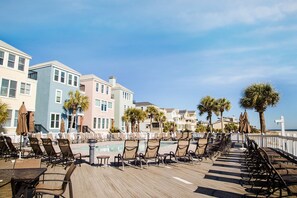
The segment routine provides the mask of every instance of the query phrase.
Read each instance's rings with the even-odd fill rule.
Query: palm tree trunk
[[[212,116],[210,114],[209,119],[209,123],[210,131],[212,134],[213,129],[212,128]]]
[[[221,127],[222,133],[224,133],[224,129],[223,118],[223,112],[221,110]]]
[[[260,122],[260,127],[262,135],[264,132],[265,134],[266,128],[265,120],[264,113],[265,112],[259,112]]]
[[[128,134],[129,130],[129,126],[128,122],[125,122],[126,131]]]
[[[69,133],[72,132],[72,128],[74,121],[74,116],[76,116],[76,109],[73,109],[72,115],[71,117],[71,121],[70,125],[68,133],[69,131]]]

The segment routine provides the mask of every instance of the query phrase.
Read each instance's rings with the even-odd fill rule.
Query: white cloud
[[[297,74],[297,68],[292,66],[285,66],[281,67],[271,66],[256,66],[252,67],[231,68],[223,69],[214,72],[214,73],[204,77],[201,81],[202,83],[215,85],[218,84],[232,84],[248,82],[268,81],[275,80],[280,80],[292,84],[297,84],[297,81],[295,77]]]
[[[297,27],[296,25],[286,26],[280,25],[276,25],[278,26],[272,26],[262,27],[251,31],[246,33],[247,34],[242,35],[243,37],[260,36],[265,36],[278,33],[284,33],[291,32],[293,33],[297,31]]]

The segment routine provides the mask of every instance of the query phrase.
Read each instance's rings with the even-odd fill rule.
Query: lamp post
[[[284,121],[285,123],[284,118],[284,116],[281,116],[279,120],[275,120],[275,123],[278,124],[280,123],[281,127],[281,136],[286,136],[285,129]],[[282,150],[284,150],[285,152],[286,144],[286,143],[282,137],[283,141],[282,142]]]

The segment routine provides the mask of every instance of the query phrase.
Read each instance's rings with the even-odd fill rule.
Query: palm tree
[[[148,106],[146,110],[147,115],[150,120],[150,132],[152,132],[152,123],[153,119],[157,113],[158,111],[158,109],[156,107],[152,106]]]
[[[124,116],[121,118],[125,120],[123,121],[130,122],[131,124],[131,131],[134,132],[135,132],[135,125],[136,125],[139,114],[139,109],[133,108],[129,108],[124,112]]]
[[[260,83],[256,84],[253,84],[246,88],[243,93],[242,97],[240,100],[240,106],[246,109],[254,109],[259,113],[260,123],[261,133],[264,133],[266,130],[266,126],[265,122],[264,113],[268,106],[274,107],[279,102],[280,98],[279,94],[270,84],[266,83]]]
[[[207,117],[206,118],[209,122],[208,126],[209,126],[211,133],[212,131],[212,113],[215,112],[216,112],[215,105],[215,100],[216,99],[209,96],[205,96],[207,97],[203,97],[200,101],[200,104],[197,105],[197,109],[199,110],[199,114],[200,116],[204,114],[205,113],[207,113]]]
[[[129,120],[130,120],[129,116],[126,112],[125,110],[123,117],[122,115],[122,120],[125,124],[126,130],[126,132],[129,132]]]
[[[155,113],[155,119],[154,117],[155,121],[156,121],[160,124],[159,125],[160,132],[162,132],[162,128],[163,124],[166,120],[166,116],[165,116],[164,112],[160,111],[159,112],[158,111],[156,115]]]
[[[215,105],[215,109],[217,113],[220,113],[221,127],[223,134],[224,132],[224,128],[223,117],[223,113],[225,110],[228,111],[231,109],[231,105],[230,101],[225,98],[220,98],[216,100]]]
[[[72,112],[71,119],[71,124],[69,130],[70,133],[71,131],[71,129],[73,125],[74,119],[74,115],[75,117],[78,109],[79,108],[82,110],[80,111],[85,111],[87,110],[89,106],[89,102],[88,97],[81,94],[80,91],[76,90],[75,92],[71,91],[68,93],[69,97],[69,99],[64,102],[64,107],[69,111],[67,112]]]
[[[140,122],[143,122],[147,117],[147,116],[146,112],[141,109],[135,109],[136,117],[137,127],[138,125],[137,129],[138,127],[138,132],[140,132]]]
[[[2,103],[0,100],[0,126],[5,123],[5,122],[7,119],[9,115],[7,109],[8,109],[8,105],[6,103]]]

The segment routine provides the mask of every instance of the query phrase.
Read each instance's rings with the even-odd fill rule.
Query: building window
[[[95,100],[95,105],[96,107],[100,107],[100,100],[96,99]]]
[[[72,81],[73,75],[72,74],[68,74],[68,85],[72,85]]]
[[[11,127],[12,115],[12,110],[7,110],[8,114],[8,116],[5,123],[4,124],[5,127]]]
[[[65,83],[65,72],[63,71],[61,71],[60,81],[61,83]]]
[[[9,54],[8,65],[8,67],[14,68],[15,60],[15,55]]]
[[[2,79],[1,90],[1,96],[7,96],[13,98],[17,97],[16,96],[16,90],[17,82],[12,80]]]
[[[1,96],[7,96],[8,92],[9,82],[10,81],[6,79],[2,79],[1,88]]]
[[[105,118],[102,118],[102,129],[105,129]]]
[[[55,102],[61,104],[62,98],[62,91],[60,90],[56,90],[56,93]]]
[[[30,94],[31,85],[27,83],[23,83],[22,81],[20,91],[21,94],[31,95]]]
[[[99,83],[96,83],[96,92],[99,92]]]
[[[59,80],[59,70],[55,69],[54,72],[54,81],[58,82]]]
[[[59,129],[60,127],[59,128],[60,120],[60,114],[54,113],[51,114],[50,127],[52,129]]]
[[[17,127],[18,115],[18,110],[15,110],[14,119],[14,127]]]
[[[106,129],[110,128],[109,127],[109,119],[107,117],[106,122]]]
[[[17,82],[12,80],[10,82],[9,97],[13,98],[17,97],[16,96]]]
[[[109,88],[110,87],[106,86],[106,93],[108,96],[109,92]]]
[[[18,70],[23,71],[24,71],[25,62],[25,58],[21,57],[19,57],[18,68]]]
[[[98,118],[98,129],[102,128],[101,127],[101,118]]]
[[[108,108],[112,108],[112,102],[108,102]]]
[[[101,93],[104,93],[104,84],[102,84],[101,87]]]
[[[97,118],[94,117],[93,120],[93,128],[96,129],[96,124]]]
[[[107,111],[107,102],[105,101],[101,101],[101,111]]]
[[[78,77],[76,76],[74,76],[74,82],[73,83],[75,84],[73,84],[76,88],[78,84]]]
[[[0,51],[0,65],[3,65],[4,57],[4,52],[2,51]]]

